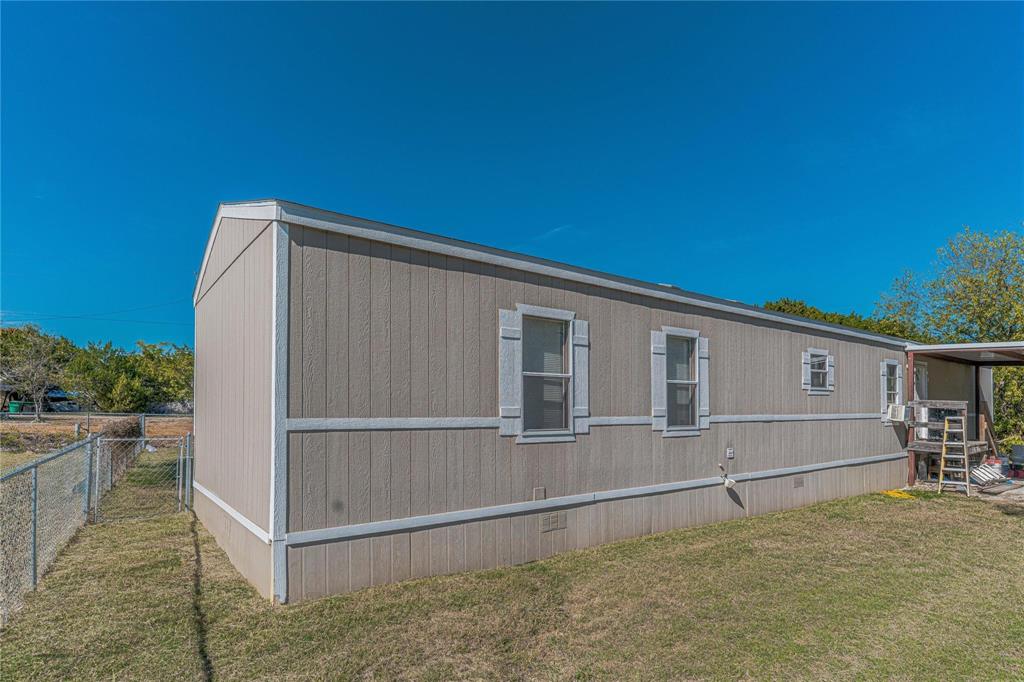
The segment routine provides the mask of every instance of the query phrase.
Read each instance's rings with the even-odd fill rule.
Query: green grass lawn
[[[646,537],[511,568],[414,581],[303,604],[276,607],[261,599],[236,573],[211,538],[188,514],[88,527],[81,532],[2,636],[1,679],[201,679],[208,672],[216,679],[346,678],[651,679],[1024,679],[1024,510],[950,495],[898,499],[872,495],[761,517]]]

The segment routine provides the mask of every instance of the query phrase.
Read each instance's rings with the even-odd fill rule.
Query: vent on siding
[[[540,531],[543,533],[566,528],[566,522],[567,514],[563,511],[543,513],[540,517]]]
[[[803,476],[796,476],[793,480],[793,488],[803,488],[805,483]]]

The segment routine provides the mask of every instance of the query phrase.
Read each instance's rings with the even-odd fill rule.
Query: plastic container
[[[12,414],[18,414],[22,412],[22,408],[24,403],[21,401],[10,400],[9,405],[8,411]]]

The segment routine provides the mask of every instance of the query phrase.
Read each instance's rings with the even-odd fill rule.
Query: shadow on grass
[[[207,626],[206,617],[201,605],[202,597],[202,557],[197,526],[198,520],[194,512],[190,512],[191,517],[190,524],[190,530],[195,558],[193,570],[192,601],[192,608],[197,640],[197,647],[202,666],[203,679],[208,681],[213,679],[213,668],[207,648]]]
[[[998,502],[994,504],[999,511],[1008,516],[1024,519],[1024,504],[1015,504],[1004,502]]]

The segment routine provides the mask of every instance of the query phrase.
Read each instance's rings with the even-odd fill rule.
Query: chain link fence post
[[[177,508],[178,512],[182,512],[183,496],[184,459],[184,453],[185,447],[183,437],[178,444],[178,455],[176,476],[177,492]]]
[[[31,482],[31,558],[32,588],[35,589],[38,581],[38,466],[32,467]]]
[[[185,435],[186,466],[185,487],[185,493],[186,509],[192,510],[191,501],[193,468],[192,455],[192,436],[190,432]]]

